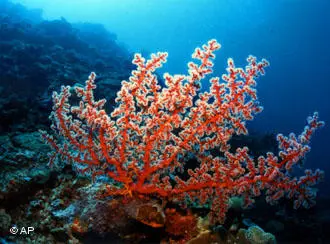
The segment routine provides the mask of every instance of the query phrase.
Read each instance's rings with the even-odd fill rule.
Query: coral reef
[[[60,84],[74,84],[74,82],[82,80],[88,75],[87,71],[91,69],[99,73],[99,84],[102,88],[99,92],[101,96],[107,97],[110,101],[114,99],[116,92],[120,87],[120,81],[127,78],[132,67],[131,56],[128,51],[117,43],[115,34],[109,32],[100,24],[83,23],[71,24],[64,19],[48,21],[42,19],[42,10],[28,10],[24,6],[5,0],[0,0],[0,81],[0,90],[2,94],[0,101],[0,133],[22,131],[35,131],[40,128],[44,128],[48,126],[47,114],[49,113],[51,105],[50,95],[52,90]]]
[[[164,79],[156,74],[159,65],[165,62],[167,53],[157,53],[148,62],[139,55],[133,56],[116,41],[116,35],[97,23],[70,23],[64,19],[49,21],[43,19],[41,10],[31,10],[7,0],[0,0],[0,203],[0,243],[249,243],[253,242],[274,243],[275,239],[280,243],[294,242],[311,243],[330,240],[329,198],[318,196],[318,204],[313,208],[296,210],[292,207],[313,205],[316,191],[312,186],[323,173],[306,171],[306,176],[295,178],[301,172],[302,160],[309,148],[310,135],[323,123],[318,122],[317,114],[309,118],[304,132],[299,136],[292,135],[288,137],[271,135],[246,134],[246,124],[261,108],[257,100],[254,81],[267,64],[264,60],[258,62],[251,56],[245,69],[237,68],[229,59],[227,72],[222,78],[211,78],[211,92],[200,93],[200,80],[212,71],[213,52],[220,46],[214,41],[195,51],[197,62],[188,64],[188,75],[165,75]],[[62,85],[71,85],[53,97],[55,101],[52,119],[53,136],[42,135],[54,147],[50,147],[43,142],[38,129],[49,130],[48,116],[52,109],[51,93]],[[22,228],[32,226],[36,229],[32,235],[14,235],[8,230],[12,227]],[[95,71],[85,85],[80,84],[91,70]],[[48,167],[49,154],[52,149],[52,167]],[[103,101],[97,102],[94,97],[108,100],[102,108]],[[265,197],[271,205],[267,204],[259,194]]]

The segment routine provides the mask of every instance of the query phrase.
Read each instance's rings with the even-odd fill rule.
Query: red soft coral
[[[272,203],[285,195],[296,198],[295,203],[296,208],[302,204],[306,207],[313,203],[314,195],[309,187],[314,184],[322,177],[323,173],[318,170],[313,174],[309,169],[301,179],[289,178],[287,173],[293,165],[303,158],[309,149],[307,145],[314,130],[324,124],[318,121],[317,112],[309,120],[304,132],[298,137],[292,134],[288,138],[278,134],[280,152],[278,157],[270,153],[255,160],[249,155],[247,147],[238,148],[235,153],[229,152],[229,141],[234,134],[247,134],[246,121],[252,120],[255,114],[259,113],[262,109],[257,100],[255,78],[264,74],[264,68],[270,64],[265,60],[257,61],[255,57],[249,56],[247,60],[248,64],[245,68],[236,68],[232,59],[228,59],[227,74],[222,75],[222,82],[218,77],[212,78],[210,91],[198,94],[200,86],[199,82],[212,72],[214,52],[221,47],[216,40],[210,40],[208,44],[196,49],[192,56],[201,63],[189,62],[188,67],[188,75],[176,75],[164,74],[165,88],[160,87],[154,72],[166,62],[167,53],[159,53],[151,55],[151,59],[147,61],[136,53],[133,62],[137,66],[128,81],[124,81],[116,99],[118,105],[109,116],[103,108],[105,100],[94,101],[95,76],[92,72],[84,88],[76,87],[75,92],[81,99],[79,106],[72,106],[69,101],[71,94],[69,86],[62,88],[61,93],[53,93],[54,109],[51,115],[53,132],[58,135],[57,139],[43,132],[43,137],[55,149],[51,157],[52,162],[59,156],[68,162],[85,166],[80,171],[93,177],[101,175],[111,178],[115,184],[106,184],[107,192],[103,195],[136,195],[140,196],[149,195],[168,200],[184,202],[188,199],[199,204],[211,204],[211,213],[215,220],[223,222],[228,208],[228,199],[233,196],[243,196],[247,205],[253,203],[252,198],[259,195],[261,190],[265,189],[268,201]],[[200,164],[194,170],[188,169],[188,179],[184,180],[177,175],[177,170],[184,170],[184,157],[191,152]],[[215,156],[210,152],[215,149],[219,149],[219,156]]]

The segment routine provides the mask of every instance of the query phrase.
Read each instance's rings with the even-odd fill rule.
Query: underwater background
[[[325,172],[325,178],[317,187],[316,206],[310,209],[292,210],[292,202],[286,200],[275,206],[267,205],[261,200],[251,209],[234,211],[232,219],[237,219],[220,227],[214,231],[221,233],[223,243],[229,243],[228,230],[236,239],[237,229],[258,226],[264,230],[262,235],[273,234],[277,243],[330,243],[330,197],[330,160],[328,156],[330,132],[330,1],[324,0],[200,0],[178,1],[126,0],[120,1],[108,0],[22,0],[18,1],[0,0],[0,186],[0,242],[5,243],[66,243],[73,240],[83,243],[159,243],[168,241],[166,233],[171,233],[173,243],[182,241],[174,232],[149,229],[141,223],[134,223],[132,229],[131,218],[138,222],[138,218],[130,214],[117,221],[114,227],[104,227],[105,223],[114,221],[115,216],[108,216],[108,220],[96,215],[103,211],[104,206],[97,206],[98,212],[94,211],[91,203],[84,207],[83,215],[99,220],[99,226],[94,226],[86,234],[68,232],[68,224],[75,224],[72,203],[78,199],[79,191],[88,184],[85,180],[79,181],[70,167],[66,167],[59,172],[48,167],[48,147],[41,141],[38,129],[48,130],[50,123],[48,117],[52,109],[52,92],[60,90],[61,85],[72,85],[84,82],[92,71],[97,74],[97,98],[107,98],[106,110],[111,111],[115,106],[115,98],[123,80],[127,80],[135,66],[130,62],[137,51],[146,57],[153,53],[165,51],[169,53],[168,61],[157,73],[185,74],[194,49],[214,38],[221,44],[221,49],[217,51],[213,75],[221,76],[227,66],[227,58],[233,58],[237,66],[245,66],[248,55],[267,59],[270,63],[265,76],[257,80],[258,97],[264,109],[254,120],[248,123],[249,137],[236,139],[257,152],[275,151],[277,134],[301,133],[306,123],[306,117],[317,111],[325,126],[317,131],[311,141],[311,150],[304,160],[304,167],[313,170],[319,168]],[[32,235],[14,235],[7,231],[13,226],[20,228],[30,226],[31,222],[37,224]],[[244,240],[240,239],[241,243],[274,243],[273,239],[259,241],[257,237]],[[209,82],[206,78],[202,83],[202,90],[209,90]],[[215,243],[213,237],[196,243]],[[93,189],[84,192],[93,196]]]

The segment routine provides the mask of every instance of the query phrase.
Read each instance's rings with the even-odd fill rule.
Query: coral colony
[[[158,199],[188,206],[190,202],[200,206],[210,206],[210,218],[213,223],[223,223],[229,206],[228,202],[231,197],[239,196],[244,199],[245,206],[249,206],[254,202],[253,198],[264,192],[267,202],[273,204],[283,197],[293,198],[295,208],[302,206],[307,208],[314,204],[315,192],[311,187],[320,181],[324,173],[318,169],[314,172],[306,170],[305,175],[299,178],[290,176],[290,170],[302,160],[310,149],[308,145],[315,130],[325,123],[318,120],[318,113],[307,119],[307,125],[299,136],[292,133],[287,137],[279,133],[277,137],[279,151],[277,156],[270,152],[257,158],[250,156],[248,147],[239,148],[234,152],[229,151],[232,135],[247,134],[246,121],[252,120],[262,109],[258,102],[255,87],[257,77],[264,74],[264,68],[270,64],[264,59],[259,62],[252,55],[247,58],[248,65],[244,68],[236,68],[232,59],[228,59],[227,73],[220,78],[210,78],[211,86],[209,92],[198,93],[200,87],[199,82],[212,72],[214,52],[221,47],[216,40],[212,40],[201,48],[196,48],[192,56],[197,62],[188,63],[188,75],[176,75],[164,74],[165,86],[161,87],[154,72],[164,64],[168,55],[165,51],[151,55],[151,59],[146,61],[139,53],[135,55],[133,63],[137,66],[128,81],[124,81],[116,99],[117,106],[109,116],[103,108],[106,100],[94,101],[93,91],[96,87],[95,81],[96,75],[92,72],[84,88],[78,87],[63,86],[60,93],[53,93],[52,129],[57,137],[42,132],[43,137],[54,150],[50,160],[51,164],[61,161],[71,162],[77,171],[94,179],[105,178],[102,197],[119,196],[130,198]],[[199,162],[194,169],[185,169],[185,160],[192,155]],[[72,106],[69,101],[73,90],[80,99],[79,106]]]

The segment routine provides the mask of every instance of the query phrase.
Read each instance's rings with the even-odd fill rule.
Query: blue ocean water
[[[251,54],[260,59],[265,57],[271,64],[266,70],[266,75],[258,79],[258,96],[264,110],[247,126],[251,134],[278,133],[288,134],[292,132],[300,134],[304,128],[307,117],[318,111],[321,120],[325,121],[325,126],[317,131],[310,144],[312,149],[308,154],[305,161],[305,168],[315,169],[319,168],[325,171],[325,180],[318,185],[318,197],[328,198],[330,194],[330,159],[329,155],[330,119],[330,1],[326,0],[200,0],[166,0],[162,1],[150,0],[51,0],[13,0],[12,3],[19,3],[30,9],[42,9],[42,19],[51,21],[62,19],[61,28],[70,28],[66,23],[88,22],[102,24],[111,34],[111,41],[116,38],[116,55],[124,58],[117,62],[115,58],[110,69],[122,66],[126,69],[119,72],[118,78],[131,67],[126,58],[137,51],[145,55],[163,50],[169,53],[168,61],[158,73],[167,72],[174,74],[186,74],[188,63],[195,48],[214,38],[223,46],[216,54],[214,75],[221,76],[227,65],[227,58],[233,58],[237,66],[245,66],[247,56]],[[56,74],[62,69],[78,73],[84,78],[91,70],[79,70],[91,66],[91,62],[73,52],[66,57],[52,57],[53,63],[47,59],[41,66],[52,64]],[[0,132],[8,133],[13,140],[15,146],[28,142],[18,133],[26,130],[24,122],[16,130],[2,128],[3,124],[10,124],[11,120],[6,120],[0,127]],[[54,90],[59,90],[61,82],[72,85],[69,81],[71,72],[66,72],[53,84],[46,84]],[[60,200],[53,202],[55,210],[52,215],[67,217],[69,211],[74,212],[73,204],[63,210],[57,210],[55,204],[62,205]],[[1,113],[4,122],[7,113],[17,120],[23,113],[14,114],[15,106],[22,106],[10,101],[9,112]],[[49,109],[50,90],[40,95],[38,106],[45,110],[40,104],[44,104]],[[99,36],[84,36],[85,40],[97,43]],[[50,50],[56,54],[56,48],[61,49],[61,45],[70,44],[66,36],[62,44]],[[4,52],[9,37],[0,36],[0,42],[5,39],[3,48],[0,52]],[[105,67],[108,65],[97,59],[95,67]],[[20,83],[12,83],[12,89],[23,89]],[[207,90],[209,86],[208,80],[204,80],[201,88]],[[62,63],[57,58],[67,64],[74,60],[71,67],[61,67]],[[28,63],[23,52],[20,56],[21,62]],[[40,84],[36,82],[28,85],[38,89]],[[26,40],[36,34],[27,31]],[[38,50],[31,47],[30,52],[38,54]],[[45,114],[40,121],[42,125],[49,123],[44,121]],[[35,156],[31,152],[31,158],[27,157],[30,163]],[[36,199],[32,205],[41,206]],[[33,74],[34,68],[32,64],[29,69]],[[3,59],[11,66],[11,61],[4,58]],[[1,147],[1,154],[8,155]],[[32,177],[28,176],[25,180],[30,181]],[[329,217],[325,215],[329,227]],[[54,43],[62,41],[59,37]],[[119,48],[128,49],[127,53]],[[319,243],[326,243],[320,238]],[[40,36],[50,34],[43,32]],[[45,29],[53,27],[49,24]],[[39,118],[34,112],[33,116]],[[102,75],[100,80],[105,79]],[[85,50],[82,44],[81,49]]]

